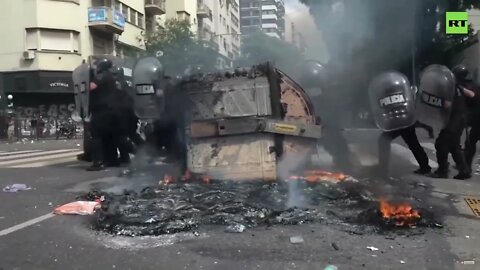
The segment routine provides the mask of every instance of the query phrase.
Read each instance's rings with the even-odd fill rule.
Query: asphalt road
[[[0,180],[2,186],[15,183],[23,183],[32,186],[32,190],[16,193],[0,193],[0,270],[21,269],[273,269],[324,269],[329,263],[341,269],[427,269],[431,270],[452,269],[480,269],[480,218],[474,216],[462,199],[466,196],[480,196],[480,177],[476,176],[468,181],[430,179],[409,174],[415,168],[410,156],[400,145],[393,147],[392,172],[398,179],[376,188],[388,193],[395,193],[398,197],[415,195],[424,207],[436,213],[444,221],[445,228],[440,230],[429,229],[423,234],[408,233],[404,235],[354,234],[337,226],[315,224],[249,229],[242,233],[234,234],[224,232],[225,227],[202,227],[196,235],[192,233],[154,237],[126,237],[112,236],[94,232],[89,228],[93,221],[91,216],[48,216],[55,206],[75,200],[76,193],[87,191],[92,184],[101,183],[104,188],[129,185],[132,180],[117,178],[122,168],[99,172],[88,172],[84,170],[87,164],[56,156],[75,154],[79,141],[62,141],[31,142],[0,145]],[[358,144],[355,148],[363,166],[368,166],[374,158],[371,145],[357,143],[373,137],[366,133],[362,135],[354,134],[348,138],[352,144]],[[298,244],[290,243],[291,236],[302,236],[305,242]],[[33,155],[35,167],[28,167],[22,160]],[[329,158],[326,154],[321,160],[328,163]],[[368,250],[367,246],[377,247],[376,251]],[[434,160],[433,152],[429,151],[430,158]],[[424,143],[431,144],[429,140],[423,138]],[[414,187],[411,183],[423,183]],[[42,216],[42,221],[34,220]],[[334,242],[338,250],[332,247]],[[35,154],[40,152],[46,155]]]

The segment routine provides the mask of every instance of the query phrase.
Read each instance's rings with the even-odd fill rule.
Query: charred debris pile
[[[146,188],[139,192],[125,191],[121,196],[93,191],[81,197],[88,200],[102,199],[102,206],[96,214],[94,229],[117,235],[133,236],[169,234],[194,230],[203,225],[223,225],[227,232],[241,232],[246,228],[261,226],[292,225],[307,223],[367,225],[373,225],[381,229],[424,227],[441,227],[430,214],[426,214],[405,204],[399,206],[388,203],[382,199],[379,204],[377,199],[359,182],[342,174],[331,174],[318,171],[307,171],[304,176],[294,176],[285,181],[275,183],[226,181],[217,181],[204,177],[196,179],[173,181],[171,177],[165,177],[158,186]]]

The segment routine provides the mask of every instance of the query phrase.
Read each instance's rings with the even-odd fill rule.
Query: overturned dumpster
[[[321,138],[321,127],[314,114],[314,108],[304,90],[285,74],[270,64],[266,63],[248,68],[242,68],[214,73],[189,75],[183,79],[179,86],[188,103],[185,107],[185,137],[187,169],[193,173],[207,175],[215,179],[242,180],[262,179],[269,181],[276,180],[279,176],[279,163],[287,157],[300,164],[309,161],[317,139]]]

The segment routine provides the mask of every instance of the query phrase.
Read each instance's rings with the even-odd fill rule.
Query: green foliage
[[[279,68],[284,70],[294,65],[303,59],[301,52],[296,47],[289,43],[274,37],[270,37],[261,31],[257,31],[242,38],[242,57],[236,61],[236,66],[246,66],[271,61]]]
[[[166,21],[164,29],[147,37],[146,50],[149,55],[155,55],[157,51],[162,51],[163,55],[159,59],[166,68],[167,75],[174,75],[183,73],[188,67],[197,66],[202,66],[204,70],[209,71],[215,69],[215,66],[218,54],[208,42],[200,41],[196,39],[194,34],[190,29],[190,23],[186,20],[180,20],[172,19]]]

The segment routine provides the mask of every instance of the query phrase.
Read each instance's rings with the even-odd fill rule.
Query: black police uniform
[[[115,116],[111,101],[112,98],[116,90],[116,86],[114,78],[110,71],[108,69],[112,62],[108,63],[104,63],[105,67],[98,65],[97,68],[101,68],[96,72],[102,73],[102,77],[99,79],[94,78],[93,82],[98,86],[90,92],[89,112],[91,113],[90,127],[92,140],[91,144],[92,150],[92,155],[93,165],[87,170],[96,170],[104,168],[104,153],[105,149],[104,142],[112,139],[113,135],[112,128],[115,128]]]
[[[391,142],[393,140],[399,136],[401,136],[404,141],[413,154],[420,167],[420,168],[413,172],[419,174],[426,174],[430,173],[431,169],[429,165],[429,159],[426,153],[420,144],[417,136],[415,131],[416,125],[412,125],[412,126],[402,129],[392,131],[388,132],[383,132],[380,136],[378,141],[379,153],[379,169],[382,174],[386,174],[388,172],[390,156]]]
[[[435,142],[436,155],[439,168],[431,176],[435,178],[448,178],[448,169],[449,165],[448,160],[448,154],[450,153],[456,164],[457,169],[459,173],[453,178],[458,179],[466,179],[471,177],[471,173],[468,169],[465,157],[461,147],[461,136],[466,127],[467,121],[467,111],[465,98],[458,85],[455,89],[455,95],[452,104],[452,109],[450,118],[445,128],[441,130]]]
[[[470,130],[466,139],[465,144],[465,149],[464,149],[467,165],[471,172],[473,160],[476,153],[476,145],[480,138],[480,91],[479,87],[472,82],[466,82],[465,85],[466,88],[475,92],[475,96],[467,102],[469,109],[467,120],[467,124]]]

